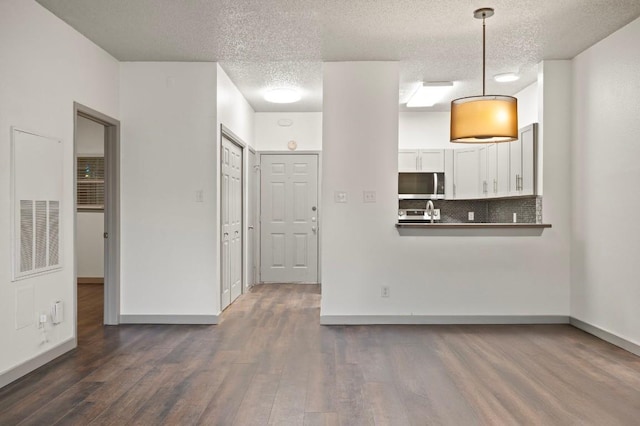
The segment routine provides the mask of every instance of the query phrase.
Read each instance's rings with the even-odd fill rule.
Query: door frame
[[[244,230],[246,222],[245,217],[245,213],[247,210],[247,201],[245,196],[247,192],[247,175],[246,177],[248,156],[246,154],[247,144],[225,125],[220,123],[220,144],[218,152],[219,158],[222,159],[223,141],[224,137],[240,148],[242,154],[242,158],[241,162],[242,166],[241,203],[241,229],[244,231],[241,239],[241,295],[245,293],[246,279],[246,264],[248,256],[246,254],[247,243],[246,242],[247,234]],[[218,229],[219,247],[218,261],[219,266],[219,282],[220,310],[223,311],[222,304],[223,287],[222,282],[223,278],[222,257],[222,247],[223,241],[221,236],[222,230],[222,189],[220,184],[218,193],[219,207]],[[218,160],[219,172],[217,178],[221,181],[222,169],[221,162]],[[224,308],[225,310],[232,302]]]
[[[318,285],[322,283],[322,229],[322,183],[322,151],[318,150],[299,151],[265,150],[263,151],[258,151],[259,181],[257,190],[258,200],[258,221],[257,225],[258,239],[257,243],[258,251],[258,284],[263,284],[262,280],[261,257],[261,231],[262,207],[261,203],[262,173],[262,156],[273,155],[286,155],[290,156],[301,155],[316,155],[318,162],[317,190],[318,198],[317,229],[318,229],[317,272]]]
[[[78,116],[91,120],[104,126],[105,130],[104,156],[105,160],[105,205],[104,209],[105,221],[105,232],[109,235],[105,240],[104,298],[104,325],[118,325],[120,321],[120,121],[74,101],[73,108],[74,131],[73,146],[73,178],[74,244],[74,286],[73,295],[75,304],[74,319],[74,333],[77,345],[77,250],[77,157],[77,120]]]
[[[253,277],[253,286],[259,283],[259,235],[256,233],[259,231],[260,211],[259,205],[260,203],[259,197],[260,185],[260,160],[259,155],[252,147],[248,147],[247,166],[247,214],[251,214],[250,206],[252,201],[248,198],[253,196],[256,209],[253,227],[253,231],[255,240],[253,246],[254,249],[251,257],[249,255],[250,246],[249,241],[249,228],[251,221],[247,219],[247,230],[246,234],[247,242],[247,279],[242,292],[248,291],[252,286],[248,286],[252,272],[252,265],[249,264],[249,259],[252,257],[256,265],[257,272]],[[255,191],[252,195],[249,190],[250,184],[249,178],[258,180],[255,184]],[[249,160],[252,153],[254,156],[253,170],[249,165]],[[256,173],[258,177],[253,177],[251,173]]]

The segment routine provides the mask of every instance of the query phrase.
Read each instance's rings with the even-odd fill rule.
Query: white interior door
[[[221,251],[221,309],[225,308],[237,298],[242,292],[242,149],[223,136],[222,141],[221,164],[221,230],[222,234]]]
[[[260,266],[262,282],[292,283],[318,283],[318,156],[314,154],[269,155],[261,155],[261,198],[260,209],[261,213]]]
[[[247,253],[248,273],[247,286],[251,288],[257,281],[257,258],[256,254],[257,248],[257,226],[258,210],[257,206],[258,202],[258,184],[259,175],[257,165],[256,153],[249,150],[248,161],[248,171],[247,175],[249,180],[248,185],[248,221],[247,234],[248,248]]]

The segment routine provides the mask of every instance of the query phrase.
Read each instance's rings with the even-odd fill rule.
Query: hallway
[[[281,425],[528,424],[635,424],[640,416],[640,358],[566,325],[534,326],[319,326],[319,285],[258,285],[224,312],[219,326],[149,325],[97,326],[100,289],[86,287],[79,291],[79,305],[94,312],[80,312],[79,348],[0,391],[0,425],[29,424],[135,424]]]

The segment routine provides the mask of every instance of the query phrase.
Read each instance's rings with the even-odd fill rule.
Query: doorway
[[[78,284],[102,285],[103,306],[102,323],[106,325],[119,325],[120,305],[120,264],[119,253],[120,249],[119,184],[119,145],[120,125],[119,121],[78,103],[74,103],[74,161],[75,263],[75,273],[74,300],[77,309],[79,301],[78,294]],[[76,309],[75,316],[76,337],[77,336],[78,318]]]
[[[241,295],[243,290],[242,286],[243,278],[242,266],[243,258],[243,166],[243,144],[237,142],[232,133],[224,128],[221,129],[221,150],[220,154],[221,174],[221,237],[221,311],[227,307]]]
[[[318,283],[318,240],[319,222],[318,199],[318,154],[313,153],[297,154],[272,154],[262,153],[260,157],[261,180],[260,197],[260,281],[266,283]]]

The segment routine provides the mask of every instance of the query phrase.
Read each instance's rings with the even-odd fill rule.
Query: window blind
[[[78,209],[104,210],[104,179],[105,175],[104,168],[104,157],[77,157],[77,201]]]

